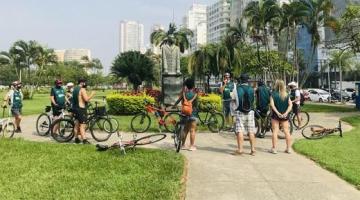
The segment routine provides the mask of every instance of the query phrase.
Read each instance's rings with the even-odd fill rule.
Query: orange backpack
[[[181,113],[187,116],[191,116],[193,111],[193,108],[192,103],[195,99],[197,95],[196,93],[194,97],[194,98],[190,100],[187,100],[184,92],[183,94],[183,101],[182,106]]]

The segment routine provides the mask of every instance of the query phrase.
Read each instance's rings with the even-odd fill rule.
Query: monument
[[[165,41],[161,47],[162,51],[162,84],[163,104],[174,104],[178,98],[182,88],[182,84],[183,80],[180,70],[180,51],[179,47],[174,44],[175,36],[174,38],[174,33],[176,30],[175,24],[170,24],[168,34],[169,39]]]

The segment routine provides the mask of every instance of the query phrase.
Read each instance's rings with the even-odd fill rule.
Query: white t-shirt
[[[296,89],[295,92],[295,99],[299,98],[299,100],[295,101],[295,105],[296,104],[300,105],[300,101],[301,97],[300,90]]]

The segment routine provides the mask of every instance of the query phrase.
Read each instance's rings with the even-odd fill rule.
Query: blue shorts
[[[22,108],[11,108],[11,112],[14,117],[19,116],[22,114]]]

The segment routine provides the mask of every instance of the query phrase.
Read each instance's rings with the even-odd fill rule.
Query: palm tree
[[[7,65],[11,66],[15,68],[15,72],[18,79],[19,80],[21,81],[21,69],[24,68],[21,64],[19,57],[19,55],[12,53],[4,51],[3,51],[1,52],[0,53],[0,64]]]
[[[188,37],[192,37],[194,33],[190,30],[186,28],[182,28],[177,31],[175,24],[171,23],[170,22],[169,29],[166,33],[164,30],[156,30],[152,33],[151,34],[150,38],[151,44],[153,44],[156,46],[160,46],[160,47],[165,44],[171,45],[175,45],[179,47],[181,52],[184,53],[186,49],[190,48],[190,43]]]
[[[260,48],[259,42],[262,42],[265,48],[265,51],[270,51],[268,36],[273,33],[275,36],[274,28],[279,25],[280,9],[276,0],[261,0],[257,1],[253,1],[248,4],[245,9],[244,16],[247,20],[247,27],[250,34],[254,41],[256,41],[257,52],[258,52],[259,63],[261,63],[259,54]],[[269,64],[269,70],[271,70],[272,65],[268,56],[266,58]]]
[[[319,27],[328,27],[336,30],[337,25],[337,21],[334,17],[330,16],[331,10],[332,12],[333,6],[331,0],[299,0],[299,1],[305,10],[305,16],[303,17],[302,24],[306,27],[308,32],[311,36],[311,41],[312,53],[309,60],[307,69],[309,69],[312,63],[315,52],[319,44],[321,39],[319,31]],[[308,75],[309,75],[307,71],[304,71],[304,77],[305,77],[302,81],[301,85],[303,85],[307,79]]]
[[[214,44],[208,44],[204,46],[200,46],[199,50],[197,50],[190,56],[188,65],[188,69],[189,73],[196,77],[200,78],[202,80],[204,77],[204,75],[207,76],[207,91],[209,91],[209,83],[211,75],[215,75],[219,74],[219,73],[216,61],[217,49],[216,45]]]

